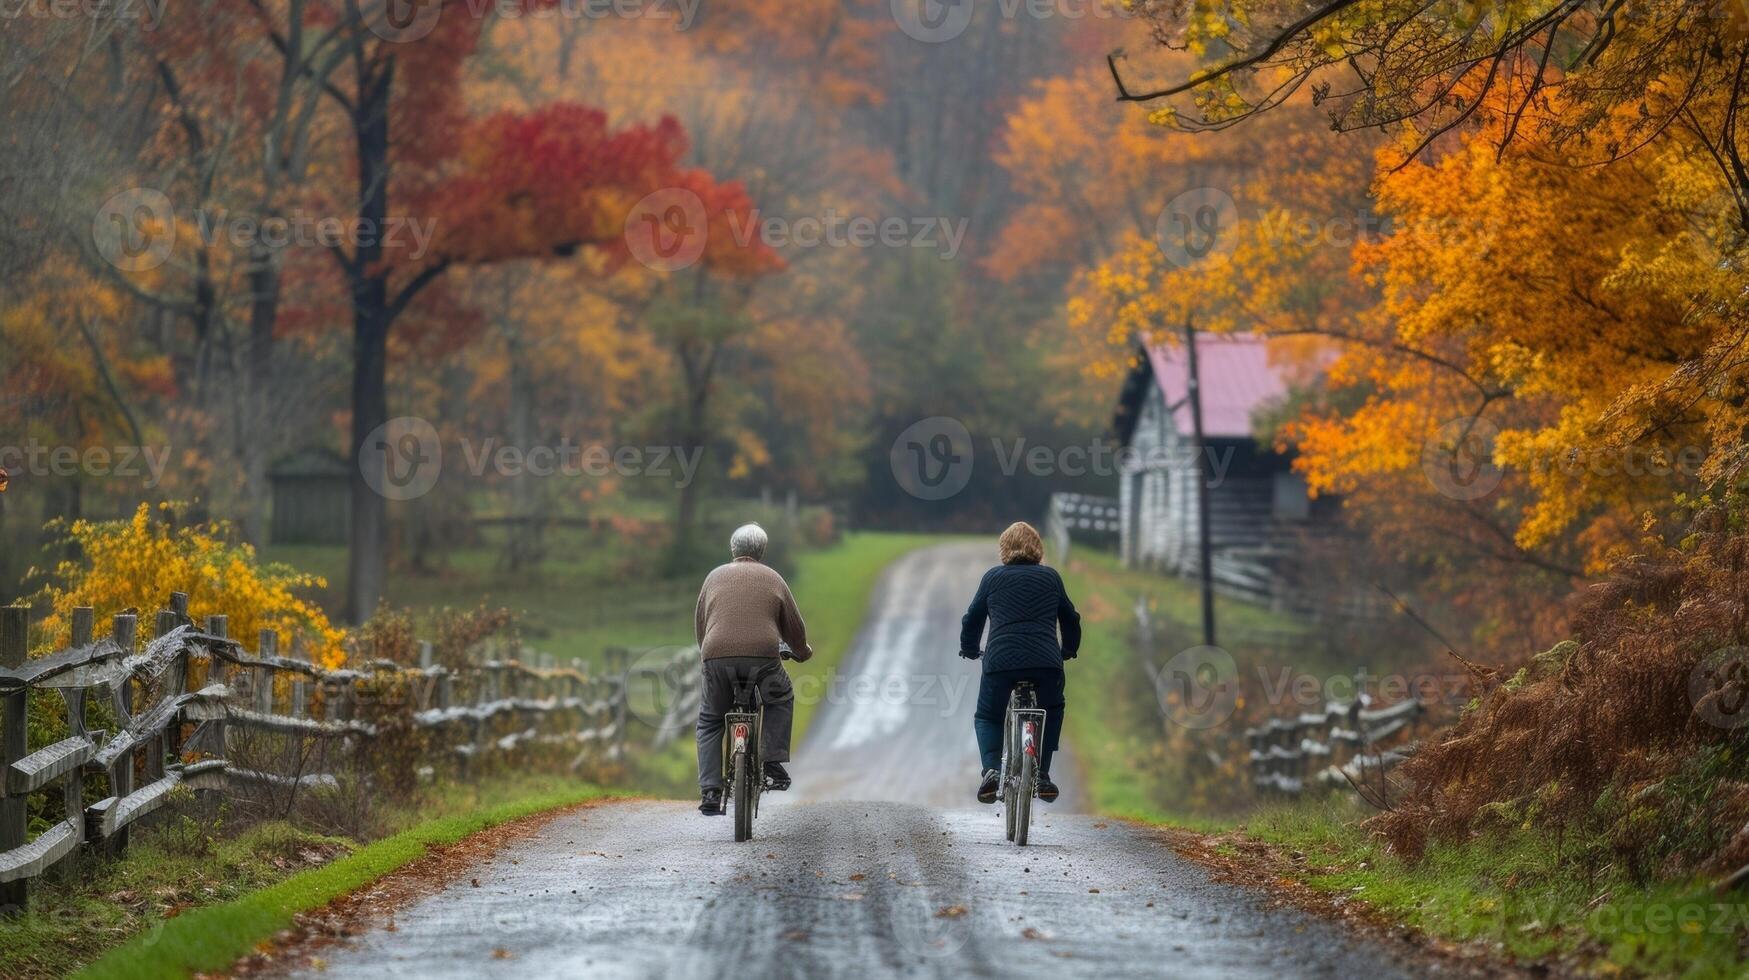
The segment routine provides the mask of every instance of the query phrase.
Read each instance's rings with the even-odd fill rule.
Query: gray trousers
[[[725,713],[734,709],[737,692],[757,688],[764,708],[761,753],[764,762],[788,762],[794,709],[793,689],[780,659],[773,657],[724,657],[702,661],[702,686],[697,731],[699,783],[701,789],[722,789],[722,746]]]

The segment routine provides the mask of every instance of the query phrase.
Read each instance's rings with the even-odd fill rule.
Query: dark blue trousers
[[[1026,668],[982,673],[974,719],[974,723],[983,769],[999,769],[1007,707],[1011,691],[1017,682],[1027,681],[1034,685],[1039,705],[1047,712],[1040,759],[1041,774],[1049,774],[1052,757],[1058,746],[1063,723],[1065,675],[1062,668]]]

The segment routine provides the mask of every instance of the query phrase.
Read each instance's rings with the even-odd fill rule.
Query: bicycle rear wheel
[[[734,761],[733,778],[733,796],[735,840],[741,842],[750,840],[753,820],[752,775],[747,752],[736,752]]]
[[[1036,789],[1036,760],[1031,754],[1023,754],[1016,788],[1014,794],[1016,798],[1013,806],[1011,819],[1013,828],[1011,837],[1018,846],[1025,846],[1028,842],[1031,802]]]

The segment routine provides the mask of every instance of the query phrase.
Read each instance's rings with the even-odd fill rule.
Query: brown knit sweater
[[[703,582],[695,613],[695,635],[704,660],[726,657],[779,657],[778,642],[788,643],[797,662],[811,658],[813,652],[807,642],[805,625],[786,582],[778,572],[751,559],[738,559],[714,569]]]

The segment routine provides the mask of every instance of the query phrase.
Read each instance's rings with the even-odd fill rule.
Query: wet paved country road
[[[1216,883],[1145,829],[1040,805],[1031,846],[1021,850],[1005,842],[998,809],[965,804],[975,763],[969,721],[977,667],[954,659],[959,611],[991,556],[988,548],[955,543],[915,553],[891,569],[846,664],[845,673],[887,681],[889,693],[909,684],[910,697],[867,697],[868,684],[827,693],[795,767],[798,793],[766,797],[751,844],[734,845],[728,819],[706,819],[685,802],[621,802],[565,815],[462,876],[458,884],[402,910],[393,924],[323,953],[326,977],[624,977],[745,975],[790,977],[931,976],[1408,977],[1406,968],[1336,926],[1293,911],[1268,909],[1257,893]],[[933,673],[940,691],[962,691],[950,706],[928,697],[919,685]]]

